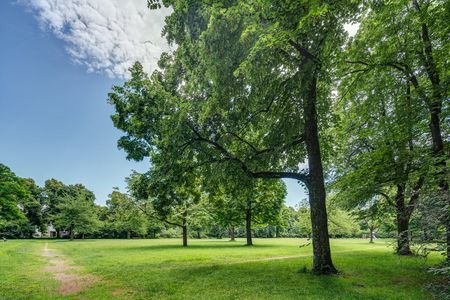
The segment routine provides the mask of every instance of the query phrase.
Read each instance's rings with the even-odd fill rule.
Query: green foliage
[[[97,221],[97,216],[95,212],[94,199],[91,197],[92,193],[80,185],[71,186],[72,191],[70,195],[65,196],[59,199],[59,203],[57,208],[59,212],[55,217],[55,225],[60,228],[67,229],[70,233],[71,240],[76,232],[83,234],[95,231],[98,224]]]
[[[15,175],[9,168],[2,164],[0,164],[0,231],[7,223],[11,221],[17,221],[26,218],[20,208],[21,203],[24,198],[28,197],[28,191],[26,187],[25,182],[20,178]]]
[[[407,243],[411,232],[408,227],[411,220],[416,223],[414,212],[423,199],[434,193],[437,185],[443,193],[448,193],[448,179],[446,166],[449,129],[445,121],[449,116],[448,93],[448,60],[441,54],[448,52],[448,24],[442,21],[449,15],[445,1],[404,1],[388,3],[371,1],[364,4],[358,32],[348,45],[339,67],[339,99],[333,107],[339,121],[332,134],[336,137],[334,187],[338,192],[337,196],[346,208],[370,211],[372,207],[384,207],[387,212],[390,206],[396,210],[399,248],[402,240]],[[442,225],[449,224],[448,211],[438,219]],[[405,254],[411,253],[406,249]]]
[[[114,190],[110,195],[108,200],[106,202],[107,207],[109,211],[107,216],[109,223],[108,225],[114,227],[118,231],[127,233],[128,238],[131,232],[132,233],[140,235],[146,235],[148,228],[147,219],[143,213],[136,205],[129,196],[116,190]]]

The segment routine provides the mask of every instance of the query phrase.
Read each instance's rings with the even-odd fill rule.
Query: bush
[[[165,238],[177,238],[181,237],[181,235],[180,231],[174,228],[170,228],[166,229],[163,229],[160,234],[160,237]]]

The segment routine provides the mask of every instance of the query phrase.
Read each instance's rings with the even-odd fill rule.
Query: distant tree
[[[206,192],[211,208],[213,214],[220,224],[231,231],[230,237],[233,241],[234,226],[245,223],[246,233],[247,245],[253,245],[252,234],[252,224],[254,223],[262,225],[269,224],[273,225],[279,223],[280,213],[286,194],[286,188],[284,182],[278,179],[269,179],[265,180],[249,178],[241,173],[233,173],[229,174],[223,173],[218,176],[203,178],[202,184],[203,188]]]
[[[196,210],[201,198],[201,193],[196,176],[190,176],[178,177],[178,181],[174,181],[174,177],[168,176],[163,170],[155,168],[150,172],[145,174],[141,174],[134,172],[127,180],[130,193],[138,202],[138,207],[150,218],[158,220],[167,224],[181,228],[182,234],[183,246],[187,248],[188,242],[188,227],[191,213]]]
[[[369,242],[372,243],[374,242],[375,234],[383,225],[388,222],[389,218],[388,217],[389,213],[394,210],[394,209],[385,202],[374,199],[369,202],[363,207],[352,212],[352,214],[360,223],[361,230],[368,231],[369,235]],[[380,197],[379,195],[375,197]]]
[[[346,211],[329,205],[329,221],[330,235],[337,238],[342,237],[353,237],[360,232],[360,227],[358,223],[356,218]]]
[[[60,212],[59,207],[61,203],[61,199],[69,195],[69,190],[67,186],[63,183],[55,179],[50,179],[45,181],[43,192],[45,207],[43,213],[43,218],[48,224],[52,224],[55,228],[57,237],[60,237],[60,231],[61,229],[55,221],[58,216]]]
[[[262,225],[265,224],[273,225],[279,223],[280,213],[287,193],[285,183],[280,180],[275,179],[271,180],[253,180],[254,185],[247,195],[247,201],[245,201],[245,214],[246,226],[247,244],[252,244],[251,237],[252,232],[251,227],[252,222]]]
[[[280,213],[281,214],[279,223],[276,230],[276,236],[279,237],[285,237],[283,236],[290,237],[297,236],[300,234],[297,230],[296,226],[295,226],[299,220],[299,217],[296,210],[293,207],[284,205],[283,206]]]
[[[73,239],[76,232],[82,234],[93,232],[97,226],[98,222],[94,201],[92,197],[93,194],[81,185],[70,186],[72,191],[59,199],[57,208],[58,213],[54,218],[55,225],[59,228],[67,229],[71,240]]]
[[[108,214],[108,219],[111,225],[119,232],[125,232],[128,239],[130,238],[132,233],[138,234],[144,236],[147,232],[148,226],[146,217],[143,213],[136,205],[129,195],[122,193],[118,190],[114,190],[109,196],[109,198],[106,202],[107,207],[109,211]]]
[[[206,230],[209,225],[214,222],[213,218],[213,214],[211,212],[208,208],[209,203],[204,199],[207,197],[201,197],[200,201],[195,207],[195,209],[192,209],[189,218],[189,227],[193,234],[191,235],[199,239],[202,237],[202,233]]]
[[[26,187],[28,191],[28,196],[21,199],[21,206],[22,210],[25,215],[27,220],[26,224],[23,229],[24,233],[31,237],[38,230],[42,233],[46,231],[46,224],[43,213],[45,206],[45,200],[43,196],[43,189],[36,184],[32,178],[23,179],[23,182]]]
[[[242,204],[237,201],[232,195],[225,193],[223,187],[217,189],[207,197],[208,210],[211,217],[220,228],[226,228],[228,232],[231,241],[235,241],[236,228],[242,224],[243,220],[242,215],[243,211]]]

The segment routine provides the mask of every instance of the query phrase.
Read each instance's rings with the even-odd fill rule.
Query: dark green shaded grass
[[[302,271],[304,267],[311,268],[311,246],[298,247],[308,241],[297,239],[256,239],[253,247],[244,247],[244,241],[230,242],[223,240],[191,240],[188,248],[180,247],[180,240],[172,240],[144,240],[50,241],[49,246],[64,254],[76,265],[83,266],[83,272],[88,272],[102,277],[103,281],[77,295],[83,299],[280,299],[431,299],[431,295],[424,291],[422,286],[434,278],[425,270],[427,266],[438,261],[438,257],[432,257],[426,260],[416,257],[397,257],[389,246],[389,241],[378,241],[374,244],[370,244],[365,240],[332,240],[333,257],[336,267],[341,271],[340,275],[320,277]],[[31,241],[13,241],[23,245],[31,245],[36,248],[43,247],[42,243]],[[283,259],[268,260],[281,256]]]

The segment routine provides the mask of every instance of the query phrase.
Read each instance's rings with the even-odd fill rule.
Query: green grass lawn
[[[336,276],[315,276],[303,271],[304,266],[311,268],[311,246],[298,247],[307,240],[295,239],[256,239],[253,247],[244,246],[244,241],[230,242],[226,240],[190,240],[189,248],[181,248],[179,239],[160,239],[156,240],[81,240],[77,241],[57,240],[15,240],[0,243],[0,299],[280,299],[432,299],[431,295],[423,290],[423,285],[434,278],[425,270],[427,266],[438,262],[438,255],[425,259],[414,257],[399,257],[395,255],[389,241],[377,240],[376,244],[369,244],[367,240],[353,239],[332,240],[333,260],[341,274]],[[97,275],[100,280],[78,293],[62,296],[58,291],[59,282],[53,279],[52,274],[45,271],[48,261],[42,254],[45,244],[56,252],[62,254],[70,265],[80,267],[76,272]]]

